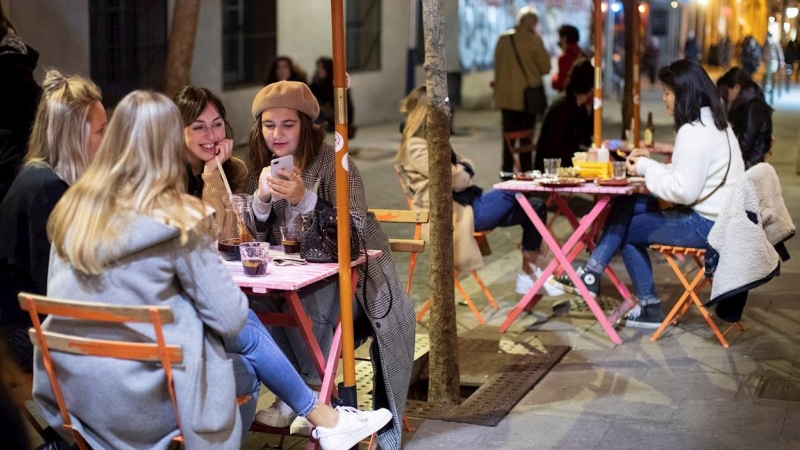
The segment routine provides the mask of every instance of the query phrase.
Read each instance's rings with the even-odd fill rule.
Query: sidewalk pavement
[[[553,317],[552,305],[563,298],[544,298],[530,316],[522,315],[504,336],[496,330],[520,296],[514,293],[514,282],[521,258],[517,247],[522,235],[519,228],[498,229],[488,236],[494,253],[485,258],[486,267],[479,272],[500,304],[499,312],[489,307],[478,287],[469,279],[463,283],[486,318],[488,325],[480,326],[466,307],[457,306],[459,331],[481,332],[482,338],[506,339],[518,342],[569,345],[573,350],[494,428],[427,420],[406,437],[405,449],[537,448],[578,449],[749,449],[753,448],[800,449],[800,401],[765,400],[758,397],[767,379],[800,381],[800,307],[796,293],[800,287],[800,237],[787,242],[793,259],[783,265],[781,276],[751,293],[743,321],[746,331],[728,333],[730,349],[724,350],[693,306],[680,326],[669,330],[655,343],[649,341],[651,331],[620,328],[623,345],[613,345],[595,320]],[[362,128],[350,146],[361,149],[355,158],[367,186],[368,205],[379,208],[406,208],[405,201],[393,171],[391,158],[400,142],[396,123]],[[800,117],[800,86],[794,85],[791,93],[776,101],[773,121],[776,139],[773,163],[781,178],[784,199],[796,223],[800,223],[800,176],[794,175]],[[451,138],[454,149],[477,162],[477,184],[487,189],[496,182],[500,163],[500,114],[495,111],[458,111],[456,126],[470,129],[470,135]],[[671,120],[660,100],[661,88],[648,88],[642,94],[642,114],[653,110],[657,140],[672,142]],[[654,254],[651,258],[665,311],[673,305],[683,290],[662,257]],[[411,297],[418,309],[428,296],[427,256],[422,256],[415,272]],[[620,135],[619,104],[608,100],[605,105],[604,137]],[[396,262],[400,279],[405,279],[408,259],[397,254]],[[387,227],[390,236],[409,236],[413,231],[408,227]],[[616,257],[613,268],[626,279],[624,265]],[[567,236],[564,222],[556,221],[557,235]],[[417,330],[426,334],[427,316]],[[612,293],[613,287],[608,284],[603,291]]]

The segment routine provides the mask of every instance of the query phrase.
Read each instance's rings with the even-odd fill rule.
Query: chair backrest
[[[504,137],[510,153],[526,153],[536,151],[536,145],[534,139],[535,138],[533,128],[524,130],[508,132],[504,133]]]
[[[164,338],[162,324],[175,322],[171,308],[161,306],[120,306],[98,303],[59,299],[22,292],[18,296],[21,308],[29,313],[33,326],[29,333],[32,342],[39,347],[48,376],[55,395],[64,426],[71,431],[81,449],[89,449],[84,439],[72,426],[64,396],[58,379],[50,352],[54,351],[119,359],[160,362],[165,372],[168,383],[168,388],[179,428],[181,424],[173,385],[172,364],[182,363],[182,351],[179,345],[166,345]],[[109,323],[149,323],[153,325],[156,339],[155,345],[147,343],[93,339],[80,336],[44,331],[38,315],[47,315]]]
[[[399,210],[377,209],[370,209],[375,215],[378,221],[384,223],[411,223],[415,224],[415,233],[413,239],[399,239],[389,238],[390,247],[392,251],[401,252],[420,253],[425,251],[425,241],[420,238],[422,225],[429,222],[429,210]]]
[[[412,209],[414,204],[412,202],[413,198],[413,193],[408,185],[407,178],[407,174],[405,170],[401,164],[396,164],[394,167],[396,173],[400,184],[406,197],[406,200],[409,208]]]

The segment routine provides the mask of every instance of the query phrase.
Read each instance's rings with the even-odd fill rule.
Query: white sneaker
[[[515,292],[521,295],[527,294],[541,274],[541,269],[537,268],[536,269],[533,277],[524,273],[520,273],[517,278]],[[549,276],[543,285],[544,292],[540,289],[539,294],[550,296],[552,297],[564,295],[564,291],[560,289],[552,276]]]
[[[273,403],[273,404],[265,410],[259,411],[255,416],[254,421],[261,424],[277,428],[282,428],[289,427],[298,416],[291,407],[278,398]]]
[[[314,425],[304,417],[298,415],[291,424],[290,429],[290,434],[294,435],[305,436],[310,436],[314,427]]]
[[[383,408],[373,411],[361,411],[351,407],[342,406],[335,408],[339,413],[337,425],[331,428],[316,427],[313,432],[313,436],[319,443],[323,450],[348,450],[365,438],[376,432],[392,419],[391,412]]]

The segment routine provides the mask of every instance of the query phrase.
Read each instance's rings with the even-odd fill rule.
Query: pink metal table
[[[537,293],[550,275],[562,271],[566,272],[608,336],[616,344],[621,344],[621,340],[613,325],[626,312],[635,305],[628,289],[619,279],[611,267],[607,267],[605,271],[625,301],[607,318],[570,263],[585,248],[593,249],[608,212],[607,207],[612,197],[619,195],[630,195],[640,188],[634,184],[622,187],[608,187],[589,182],[573,187],[543,187],[532,181],[511,180],[493,185],[494,189],[516,192],[516,198],[541,235],[543,239],[553,253],[554,257],[530,290],[509,313],[505,321],[500,328],[500,332],[506,332],[521,312],[531,310],[542,296]],[[527,201],[522,192],[546,192],[559,211],[572,225],[574,232],[562,247],[557,241]],[[597,201],[590,212],[579,221],[560,194],[577,194],[577,193],[594,195]]]
[[[323,280],[339,273],[338,263],[312,263],[296,266],[279,266],[270,262],[267,275],[260,277],[249,277],[244,275],[241,261],[226,261],[225,265],[235,282],[248,295],[265,295],[270,292],[277,292],[287,301],[288,313],[256,311],[257,316],[266,325],[297,327],[322,379],[322,385],[319,398],[326,403],[330,403],[330,396],[335,393],[334,383],[339,359],[341,355],[341,322],[337,325],[326,364],[326,360],[313,333],[311,322],[304,309],[297,290]],[[367,260],[376,258],[383,253],[379,250],[368,250],[367,255],[362,255],[351,263],[351,275],[353,296],[358,283],[358,266]],[[283,251],[279,246],[270,249],[270,258],[282,255]],[[258,431],[275,432],[273,428],[257,425]],[[316,440],[310,438],[308,449],[316,448]]]

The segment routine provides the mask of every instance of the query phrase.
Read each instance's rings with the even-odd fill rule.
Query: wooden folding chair
[[[411,223],[415,224],[414,239],[407,239],[389,238],[390,249],[394,252],[404,252],[411,253],[409,264],[409,272],[406,287],[406,293],[410,294],[411,286],[413,275],[417,260],[417,254],[425,251],[425,241],[421,239],[422,225],[429,222],[429,211],[425,210],[402,210],[370,209],[375,215],[378,221],[384,223]]]
[[[512,155],[514,168],[516,173],[522,172],[518,154],[523,153],[535,152],[536,148],[536,145],[534,141],[534,130],[532,129],[509,132],[504,133],[504,139],[509,150]]]
[[[738,327],[741,331],[745,330],[741,323],[737,322],[729,326],[724,332],[720,331],[707,310],[697,295],[706,284],[711,284],[711,280],[706,278],[703,269],[703,258],[705,254],[705,249],[664,245],[651,245],[650,248],[662,254],[665,258],[685,289],[682,295],[650,340],[654,342],[670,324],[676,325],[688,310],[692,303],[695,304],[714,333],[725,349],[730,347],[724,336],[734,327]],[[698,267],[684,274],[674,259],[681,256],[691,256]],[[695,270],[697,271],[691,282],[686,279]]]
[[[33,343],[39,347],[45,368],[52,387],[65,428],[70,430],[80,450],[88,450],[89,446],[83,437],[72,425],[68,408],[51,355],[51,351],[120,359],[153,362],[160,362],[165,374],[168,388],[179,430],[181,426],[180,418],[173,383],[172,365],[182,363],[182,351],[179,345],[166,345],[163,334],[162,324],[175,322],[171,308],[159,306],[121,306],[51,298],[22,292],[18,296],[21,308],[29,312],[33,325],[29,333]],[[110,323],[152,323],[157,343],[151,344],[139,342],[115,341],[84,338],[80,336],[43,331],[38,315],[47,315]],[[180,435],[174,439],[180,442],[184,439]]]

